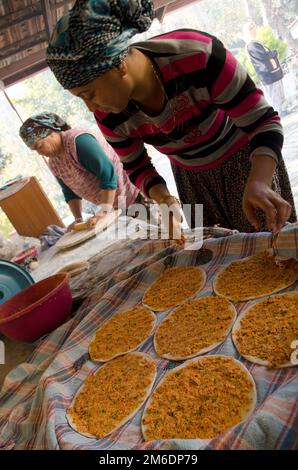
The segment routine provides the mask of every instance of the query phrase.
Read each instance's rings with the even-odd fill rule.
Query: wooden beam
[[[153,4],[154,8],[155,11],[172,3],[174,3],[178,0],[153,0]]]
[[[37,52],[29,55],[28,56],[5,67],[0,67],[0,80],[3,80],[5,83],[5,79],[21,71],[28,69],[38,63],[45,62],[45,50],[41,50]]]
[[[62,0],[59,2],[51,4],[51,0],[41,0],[41,3],[30,5],[23,9],[8,13],[6,15],[0,16],[0,31],[6,30],[12,26],[18,25],[24,21],[27,21],[37,16],[43,15],[42,7],[44,2],[45,11],[49,9],[55,11],[64,6],[72,6],[75,0]],[[49,30],[53,29],[53,25],[49,24]]]
[[[158,19],[161,24],[163,20],[166,12],[167,8],[166,6],[163,7],[161,7],[156,10],[155,11],[155,15],[157,19]]]
[[[20,70],[14,74],[7,77],[3,80],[2,80],[4,84],[5,88],[15,84],[16,83],[24,80],[35,74],[40,72],[48,68],[46,61],[44,60],[45,61],[35,64],[28,68],[21,70]]]
[[[49,0],[41,0],[41,7],[44,18],[45,26],[46,34],[47,32],[47,37],[48,41],[50,40],[52,33],[54,27],[52,17],[52,12]],[[57,10],[53,9],[54,13]]]
[[[41,32],[36,35],[27,37],[20,41],[16,42],[15,43],[0,50],[0,60],[3,60],[8,58],[19,53],[27,50],[37,45],[47,41],[47,35],[45,31],[44,31],[42,32]]]
[[[36,4],[27,7],[21,10],[15,11],[0,17],[0,28],[1,32],[11,27],[19,24],[23,22],[31,19],[37,16],[43,15],[42,14],[42,12],[40,4]]]
[[[56,3],[55,6],[56,10],[66,5],[69,6],[70,6],[70,3],[72,7],[75,2],[75,0],[61,0],[61,1]]]

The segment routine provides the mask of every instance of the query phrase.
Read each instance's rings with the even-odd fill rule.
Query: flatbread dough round
[[[154,346],[156,351],[159,356],[172,360],[181,360],[188,359],[212,350],[224,341],[229,333],[236,318],[237,313],[233,305],[226,299],[213,296],[207,296],[191,300],[183,303],[174,310],[161,322],[156,331],[154,337]]]
[[[255,407],[257,395],[254,381],[247,369],[236,359],[226,356],[215,355],[190,360],[168,372],[155,389],[146,405],[142,419],[142,431],[145,441],[164,439],[211,439],[230,428],[234,427],[249,417]]]
[[[245,310],[237,319],[234,325],[232,333],[232,338],[239,353],[246,359],[254,363],[270,367],[276,367],[280,368],[294,366],[290,360],[293,350],[291,347],[292,342],[298,339],[298,292],[289,292],[270,297],[255,303]]]
[[[67,264],[60,268],[59,269],[56,273],[64,272],[68,272],[70,275],[70,277],[74,277],[79,274],[89,269],[90,265],[89,262],[85,261],[78,261],[80,262],[75,262]]]
[[[98,221],[94,227],[80,231],[73,231],[65,233],[57,242],[54,247],[61,250],[66,250],[82,243],[91,238],[95,236],[114,223],[121,214],[121,209],[116,209],[109,213],[104,217],[98,220]]]
[[[272,294],[290,286],[298,279],[298,262],[294,260],[289,264],[280,266],[276,265],[275,261],[273,256],[267,252],[263,252],[252,256],[239,260],[233,262],[217,273],[213,284],[214,292],[220,296],[236,302],[241,302],[261,297]]]
[[[167,268],[146,291],[143,298],[143,305],[155,311],[163,311],[178,305],[184,301],[192,297],[205,286],[206,278],[206,274],[204,270],[195,266],[186,266],[180,267]]]
[[[117,429],[134,416],[137,411],[143,404],[150,393],[156,377],[156,367],[155,363],[148,355],[138,352],[134,352],[123,356],[119,357],[108,363],[103,365],[96,373],[90,375],[82,386],[76,393],[71,405],[66,414],[69,425],[77,432],[84,436],[98,439],[103,438]]]
[[[147,308],[139,305],[128,310],[119,313],[104,323],[97,331],[89,347],[89,353],[91,360],[98,362],[106,362],[118,356],[125,354],[134,350],[143,344],[153,331],[157,317]]]

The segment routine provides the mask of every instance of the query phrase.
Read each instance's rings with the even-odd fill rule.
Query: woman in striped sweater
[[[73,94],[82,98],[94,115],[103,134],[119,156],[132,182],[146,194],[159,203],[172,204],[176,200],[170,194],[164,180],[156,171],[143,144],[150,144],[170,158],[180,198],[182,203],[203,203],[205,227],[217,224],[247,232],[266,226],[272,230],[279,230],[287,220],[296,221],[293,199],[286,169],[281,154],[283,135],[278,113],[265,101],[262,91],[257,88],[244,69],[218,39],[206,33],[185,29],[171,32],[131,45],[127,40],[135,34],[149,28],[154,11],[150,2],[138,0],[77,0],[73,9],[58,21],[47,51],[47,61],[59,82]]]

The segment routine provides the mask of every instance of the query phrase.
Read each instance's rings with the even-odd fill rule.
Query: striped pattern
[[[151,186],[164,181],[155,170],[147,154],[144,143],[152,145],[160,152],[168,156],[172,162],[185,168],[198,171],[214,167],[230,157],[250,140],[252,154],[268,154],[277,161],[280,157],[283,140],[282,129],[278,115],[266,101],[261,90],[257,89],[245,70],[219,40],[208,34],[191,30],[177,30],[134,45],[138,49],[150,57],[159,69],[162,77],[165,90],[169,100],[160,115],[156,117],[147,117],[132,101],[120,114],[104,113],[98,110],[94,113],[100,129],[118,154],[133,183],[147,194]]]
[[[140,422],[143,408],[127,423],[108,437],[98,440],[87,439],[74,432],[67,423],[65,413],[75,393],[90,372],[98,368],[88,359],[88,346],[97,328],[105,321],[121,310],[127,309],[140,302],[146,289],[162,272],[165,266],[198,265],[200,251],[186,251],[173,247],[167,247],[166,242],[137,241],[124,243],[128,257],[120,266],[114,258],[120,255],[113,254],[108,260],[112,274],[107,278],[103,268],[107,261],[107,257],[93,264],[95,289],[84,302],[75,316],[40,343],[30,361],[13,370],[6,379],[0,398],[0,449],[104,449],[108,450],[135,449],[292,449],[298,448],[298,368],[271,370],[248,362],[240,358],[232,343],[230,335],[225,342],[209,354],[222,354],[240,359],[252,374],[257,386],[258,402],[253,415],[242,424],[207,443],[199,440],[184,441],[178,440],[167,442],[159,441],[144,443],[140,430]],[[206,265],[207,283],[202,295],[210,295],[212,291],[212,282],[218,269],[235,259],[244,257],[267,248],[271,245],[270,233],[242,234],[205,240],[204,247],[213,249],[214,255],[212,261]],[[157,384],[169,369],[175,367],[177,363],[156,357],[151,336],[140,349],[156,360],[158,368]],[[244,303],[235,305],[238,315],[248,305]],[[165,314],[158,314],[158,323],[164,318]],[[297,290],[298,282],[288,290]]]
[[[275,247],[277,256],[282,260],[286,260],[295,258],[298,262],[298,222],[290,224],[286,224],[281,230],[277,236],[275,240]]]

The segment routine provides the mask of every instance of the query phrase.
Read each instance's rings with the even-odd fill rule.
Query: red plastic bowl
[[[64,272],[47,278],[23,290],[11,298],[0,306],[0,332],[12,339],[27,342],[34,342],[42,336],[48,334],[62,324],[70,313],[72,306],[72,297],[69,282],[69,274]]]

